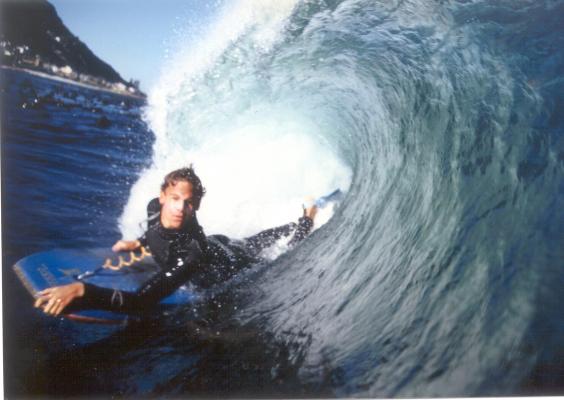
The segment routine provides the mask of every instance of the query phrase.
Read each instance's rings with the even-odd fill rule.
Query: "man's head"
[[[161,189],[159,200],[161,207],[161,222],[165,228],[175,229],[179,229],[188,218],[192,217],[199,208],[205,190],[199,178],[191,167],[187,168],[182,168],[171,172],[165,176]]]

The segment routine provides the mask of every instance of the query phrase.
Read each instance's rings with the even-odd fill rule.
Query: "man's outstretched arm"
[[[155,305],[162,299],[173,293],[195,273],[201,270],[202,253],[196,241],[191,241],[190,250],[185,258],[170,268],[158,273],[148,281],[138,290],[134,292],[130,292],[106,288],[82,282],[77,282],[66,285],[49,288],[38,293],[38,297],[35,303],[35,307],[42,308],[45,313],[56,316],[67,310],[100,309],[121,312],[139,311]]]
[[[297,224],[293,222],[279,227],[269,229],[247,238],[245,240],[247,248],[255,255],[259,254],[263,250],[274,244],[275,242],[283,237],[288,236],[293,232],[294,234],[288,245],[290,246],[294,246],[305,238],[312,230],[314,223],[314,219],[317,212],[317,206],[313,205],[307,208],[304,208],[304,215],[299,219]]]

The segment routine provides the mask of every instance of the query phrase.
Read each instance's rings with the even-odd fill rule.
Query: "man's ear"
[[[164,204],[166,195],[165,195],[164,191],[161,191],[160,194],[159,198],[159,202],[161,205],[162,206]]]

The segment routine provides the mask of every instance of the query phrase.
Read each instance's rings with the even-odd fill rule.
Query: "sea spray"
[[[204,182],[207,192],[199,214],[199,219],[208,234],[219,233],[241,238],[267,228],[297,220],[301,215],[301,206],[308,196],[318,197],[337,189],[347,190],[350,180],[350,169],[327,141],[315,117],[286,102],[286,98],[275,95],[278,83],[267,76],[257,74],[257,70],[265,70],[295,2],[248,2],[242,1],[222,12],[208,35],[193,49],[181,51],[182,59],[174,58],[157,86],[150,95],[149,104],[146,114],[150,125],[156,135],[152,166],[145,171],[132,189],[131,196],[120,222],[124,237],[135,237],[141,233],[140,223],[145,217],[145,204],[157,195],[163,176],[173,169],[192,164]],[[320,217],[317,226],[325,219]]]

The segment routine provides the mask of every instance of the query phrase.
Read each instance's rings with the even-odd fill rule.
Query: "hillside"
[[[138,82],[127,82],[108,64],[96,56],[79,38],[72,34],[59,17],[54,7],[45,0],[37,0],[15,1],[0,2],[0,50],[1,54],[0,61],[2,65],[17,67],[41,71],[86,83],[111,88],[119,88],[133,92],[138,92]]]

